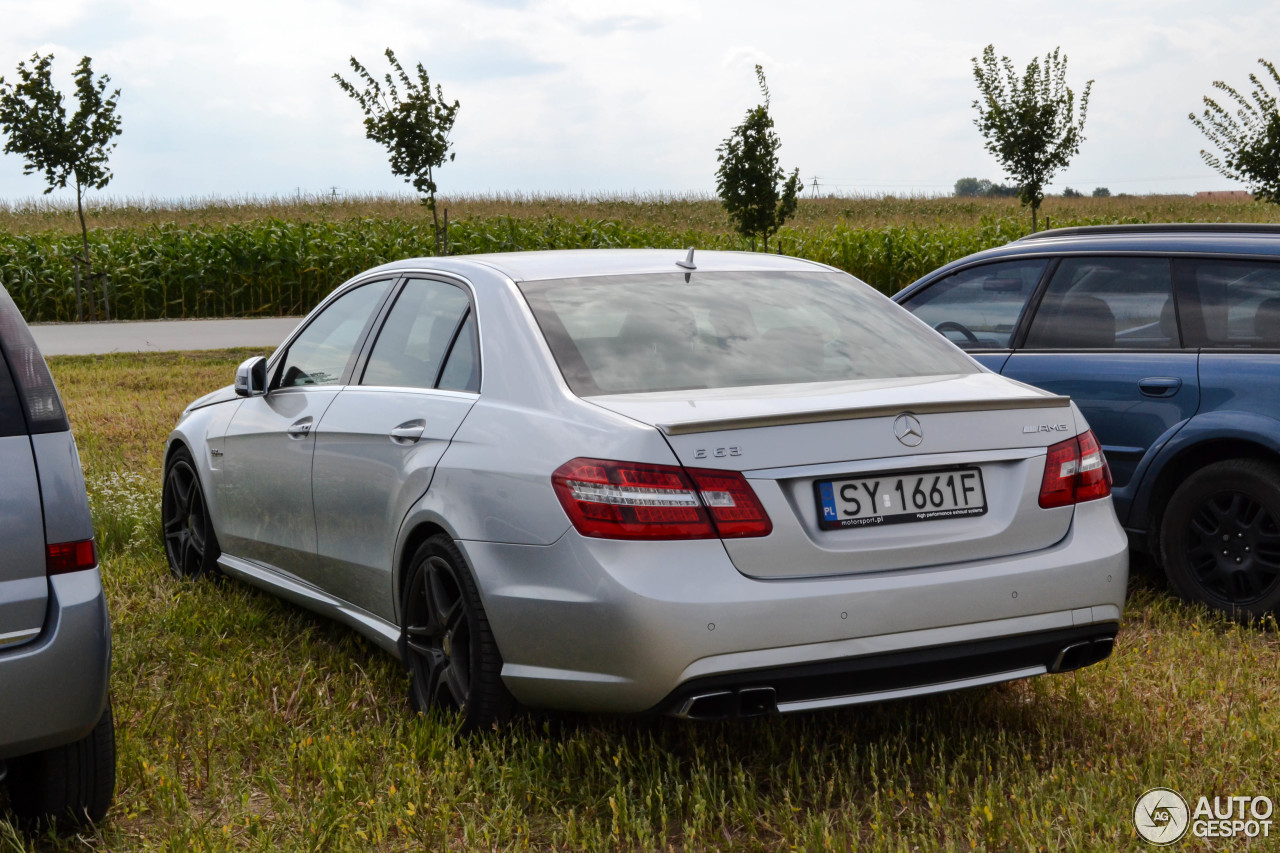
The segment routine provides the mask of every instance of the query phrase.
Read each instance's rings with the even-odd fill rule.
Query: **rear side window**
[[[462,289],[447,283],[428,280],[410,280],[405,284],[381,329],[370,355],[361,381],[363,385],[402,387],[434,388],[445,358],[469,307],[469,297]]]
[[[69,427],[64,408],[48,367],[15,303],[4,288],[0,285],[0,369],[19,399],[22,409],[17,416],[26,420],[20,431],[36,434],[66,431]],[[7,392],[0,379],[0,412],[9,407],[2,402]],[[8,370],[4,370],[6,361]]]
[[[1202,260],[1179,261],[1182,266],[1180,278],[1192,285],[1191,304],[1198,304],[1200,322],[1187,324],[1193,346],[1214,347],[1280,349],[1280,264],[1254,261]]]
[[[391,282],[384,280],[359,286],[345,293],[327,306],[291,343],[282,363],[278,388],[318,385],[332,385],[340,382],[371,314],[380,302]]]
[[[21,402],[4,359],[0,356],[0,437],[5,437],[26,434],[26,427],[21,406]]]
[[[994,263],[965,269],[932,284],[903,306],[963,349],[1007,349],[1027,303],[1037,286],[1048,262],[1042,258]]]
[[[905,310],[851,277],[835,273],[698,272],[604,277],[528,282],[520,285],[569,386],[579,396],[974,373],[979,368],[954,347],[913,320]]]
[[[478,393],[480,389],[480,364],[474,311],[470,311],[455,339],[453,346],[447,358],[437,388]]]
[[[1174,304],[1170,260],[1166,258],[1103,257],[1099,258],[1065,258],[1055,272],[1030,328],[1025,346],[1031,349],[1170,349],[1180,347],[1176,309]]]

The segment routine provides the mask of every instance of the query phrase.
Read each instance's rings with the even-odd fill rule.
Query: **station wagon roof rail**
[[[1049,229],[1023,236],[1017,242],[1075,236],[1088,236],[1195,233],[1242,234],[1280,234],[1280,224],[1260,223],[1231,223],[1214,222],[1210,223],[1152,223],[1082,226]]]

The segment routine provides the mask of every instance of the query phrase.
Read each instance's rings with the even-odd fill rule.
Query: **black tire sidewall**
[[[200,473],[189,450],[184,446],[180,446],[171,455],[165,467],[162,492],[162,508],[164,504],[164,495],[168,487],[169,475],[175,465],[181,462],[189,467],[195,479],[195,487],[199,489],[204,508],[204,531],[205,548],[199,570],[193,574],[184,573],[169,557],[167,542],[162,541],[170,571],[175,577],[192,580],[219,574],[217,559],[221,552],[214,529],[207,495],[200,477]]]
[[[1211,608],[1236,617],[1250,620],[1259,618],[1280,608],[1280,582],[1275,583],[1259,600],[1242,605],[1224,599],[1203,586],[1192,569],[1188,558],[1185,537],[1188,526],[1203,503],[1216,494],[1227,492],[1238,492],[1261,504],[1275,521],[1280,522],[1280,467],[1264,461],[1237,459],[1212,464],[1192,474],[1172,495],[1162,516],[1160,530],[1161,561],[1170,584],[1178,595],[1188,601],[1201,603]]]
[[[29,831],[41,831],[52,822],[59,834],[102,821],[114,796],[116,777],[116,749],[112,708],[109,701],[104,712],[89,734],[78,741],[38,753],[11,760],[9,777],[5,780],[10,796],[10,805],[21,827]]]
[[[512,700],[501,679],[502,659],[491,631],[478,588],[467,562],[457,547],[447,535],[441,534],[427,539],[416,551],[410,564],[410,574],[403,585],[401,614],[403,623],[407,625],[411,594],[428,560],[433,557],[441,557],[450,564],[460,587],[470,634],[469,661],[469,686],[466,704],[460,715],[462,732],[466,733],[490,726],[511,716]],[[417,711],[428,711],[419,695],[415,673],[408,657],[407,639],[402,630],[401,645],[405,665],[410,675],[409,696],[411,706]]]

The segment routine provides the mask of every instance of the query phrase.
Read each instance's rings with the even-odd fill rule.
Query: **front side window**
[[[979,369],[969,358],[916,322],[899,306],[849,276],[834,273],[696,272],[687,277],[682,273],[600,277],[530,282],[519,285],[570,388],[580,396],[975,373]]]
[[[373,311],[380,302],[391,282],[384,280],[358,286],[337,298],[312,320],[290,345],[278,375],[280,388],[337,384],[341,381],[361,335]]]
[[[1185,265],[1183,279],[1192,285],[1194,300],[1200,307],[1200,324],[1189,324],[1193,346],[1273,349],[1280,348],[1280,264],[1260,261],[1208,260],[1190,260],[1178,262]]]
[[[362,385],[429,388],[435,387],[447,354],[469,309],[469,297],[461,288],[439,281],[414,279],[407,282],[383,324],[370,355],[361,381]]]
[[[1070,257],[1063,260],[1054,274],[1029,330],[1025,346],[1030,349],[1171,349],[1180,347],[1177,317],[1173,296],[1170,260],[1160,258],[1103,257]]]
[[[1027,303],[1037,286],[1048,262],[1042,258],[994,263],[964,269],[933,284],[904,304],[906,308],[964,350],[1007,349]]]

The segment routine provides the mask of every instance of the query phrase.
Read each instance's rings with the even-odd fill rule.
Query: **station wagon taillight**
[[[47,545],[46,558],[46,574],[50,576],[91,569],[98,565],[95,539],[89,539]]]
[[[736,472],[690,469],[679,466],[579,458],[562,465],[551,477],[555,492],[576,530],[587,537],[622,539],[677,539],[732,538],[769,535],[772,524],[746,479]]]
[[[1038,504],[1043,508],[1053,508],[1103,498],[1111,494],[1112,476],[1101,448],[1091,430],[1053,445],[1048,449]]]

